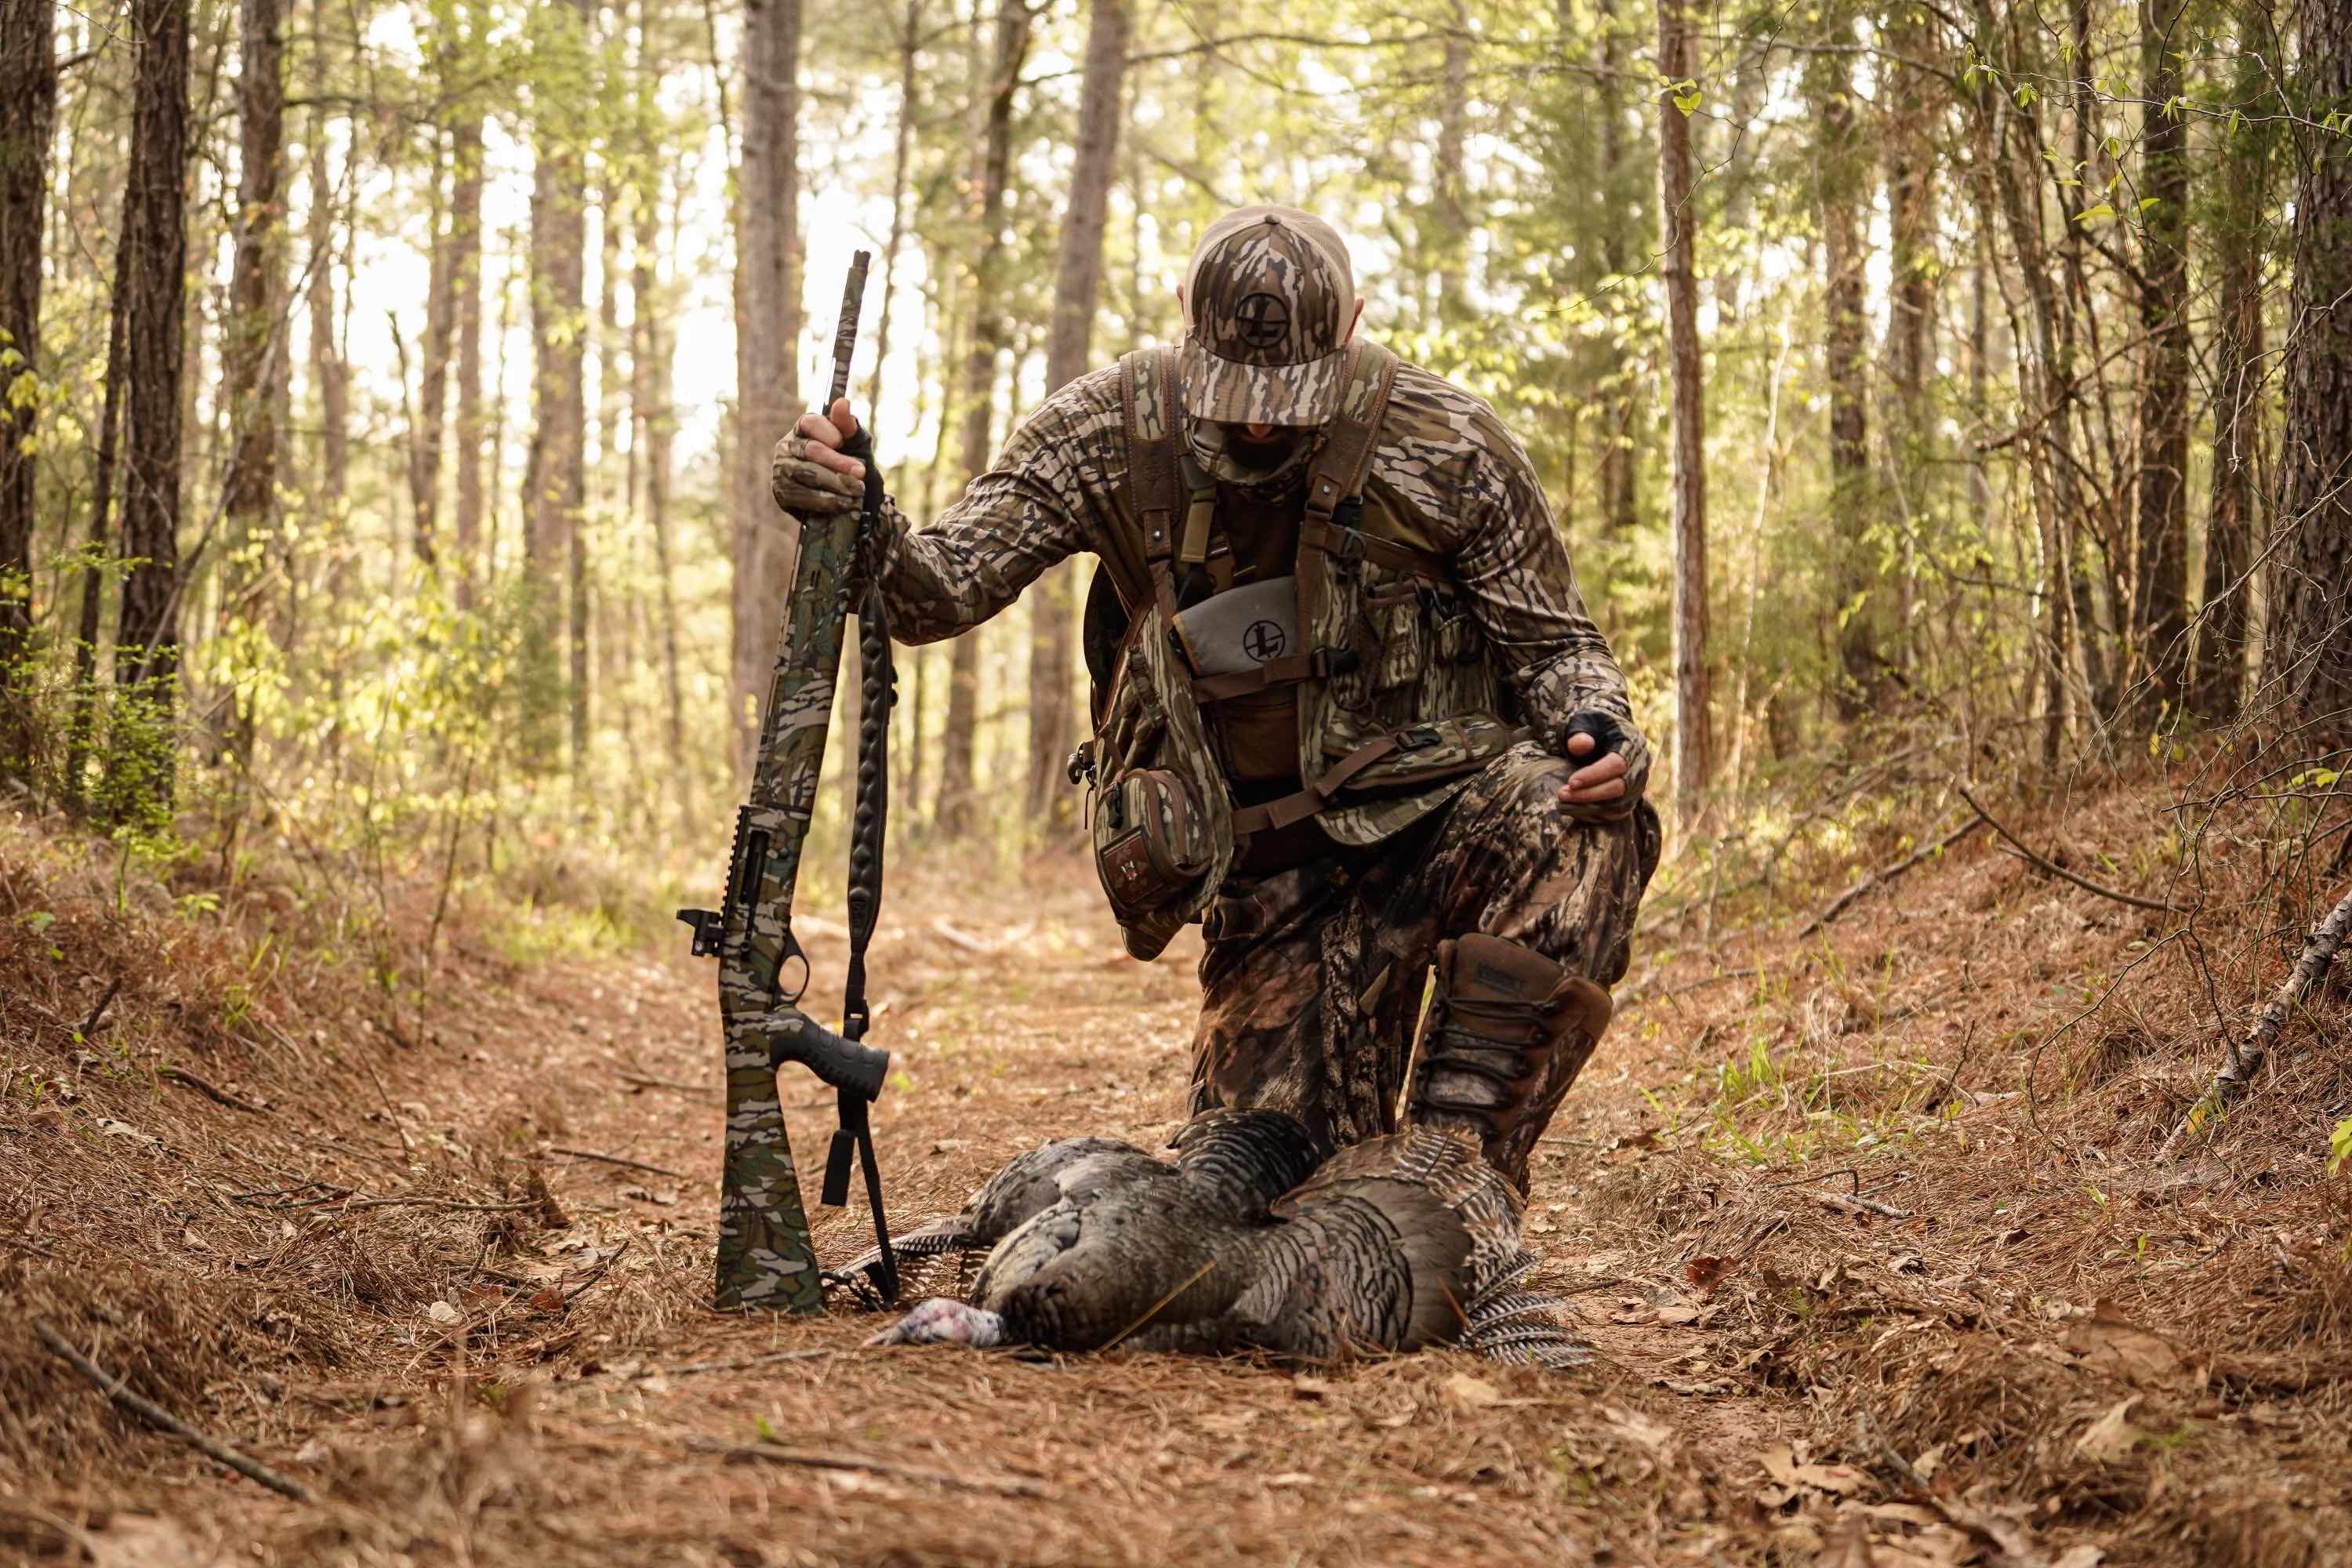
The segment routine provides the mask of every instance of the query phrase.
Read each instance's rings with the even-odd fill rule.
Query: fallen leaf
[[[2138,1394],[2119,1401],[2091,1425],[2076,1441],[2074,1448],[2096,1464],[2112,1463],[2126,1457],[2139,1440],[2142,1434],[2126,1420],[2130,1409],[2141,1400]]]
[[[457,1307],[446,1300],[436,1300],[428,1305],[425,1310],[427,1317],[435,1322],[446,1325],[455,1324],[460,1321],[461,1314]]]
[[[1606,1421],[1616,1430],[1652,1453],[1662,1455],[1671,1450],[1674,1445],[1672,1432],[1666,1427],[1634,1413],[1610,1406],[1603,1406],[1601,1413]]]
[[[1489,1409],[1502,1401],[1501,1392],[1492,1384],[1467,1373],[1457,1373],[1449,1376],[1442,1386],[1446,1396],[1467,1410]]]
[[[1321,1400],[1328,1395],[1333,1386],[1327,1379],[1303,1374],[1293,1378],[1292,1388],[1294,1397],[1303,1400]]]
[[[2160,1335],[2124,1320],[2108,1302],[2101,1301],[2090,1320],[2074,1324],[2066,1336],[2065,1349],[2086,1365],[2144,1385],[2174,1386],[2189,1381],[2189,1368],[2179,1352]]]
[[[1730,1259],[1723,1257],[1712,1255],[1699,1255],[1691,1259],[1685,1268],[1685,1280],[1695,1288],[1703,1290],[1709,1289],[1728,1267]]]
[[[1813,1561],[1816,1568],[1876,1568],[1865,1523],[1860,1517],[1849,1517],[1826,1540]]]
[[[1682,1305],[1663,1306],[1656,1310],[1656,1321],[1664,1326],[1686,1326],[1697,1323],[1702,1316],[1698,1308]]]
[[[673,1206],[679,1202],[679,1194],[675,1190],[666,1190],[656,1191],[645,1188],[631,1188],[624,1190],[623,1196],[658,1206]]]
[[[129,1138],[138,1142],[152,1144],[158,1142],[156,1138],[128,1123],[110,1118],[99,1118],[95,1124],[103,1136],[113,1138]]]
[[[1931,1479],[1942,1465],[1948,1451],[1948,1445],[1938,1443],[1923,1451],[1911,1461],[1913,1469],[1922,1481]]]
[[[1278,1474],[1269,1479],[1265,1484],[1272,1488],[1294,1488],[1313,1485],[1314,1478],[1307,1473],[1293,1471]]]
[[[2053,1563],[2053,1568],[2099,1568],[2106,1554],[2104,1548],[2084,1542],[2068,1548]]]
[[[1853,1495],[1868,1485],[1867,1476],[1860,1469],[1847,1466],[1799,1463],[1788,1444],[1778,1444],[1766,1448],[1761,1457],[1765,1470],[1773,1479],[1788,1486],[1804,1486],[1839,1496]]]

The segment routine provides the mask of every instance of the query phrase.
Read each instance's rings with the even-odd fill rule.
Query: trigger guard
[[[778,963],[776,983],[778,998],[783,1005],[795,1006],[805,993],[810,980],[811,971],[808,958],[787,922],[782,934],[782,948]],[[800,965],[798,983],[788,985],[786,980],[787,965],[796,963]]]

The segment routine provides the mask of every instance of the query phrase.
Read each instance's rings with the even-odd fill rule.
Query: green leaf
[[[2334,1127],[2330,1139],[2330,1151],[2327,1168],[2330,1174],[2334,1174],[2348,1161],[2352,1161],[2352,1117],[2347,1117]]]
[[[2099,220],[2112,220],[2117,216],[2111,205],[2103,202],[2077,214],[2075,221],[2088,224]]]

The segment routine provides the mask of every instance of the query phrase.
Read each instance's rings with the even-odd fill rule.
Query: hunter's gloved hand
[[[778,443],[772,457],[772,494],[781,509],[799,518],[832,516],[858,510],[870,481],[878,488],[878,477],[870,477],[870,441],[851,412],[846,399],[836,401],[828,415],[812,412],[803,416],[793,432]]]
[[[1571,715],[1562,728],[1558,751],[1577,768],[1558,795],[1579,820],[1612,823],[1627,817],[1641,798],[1650,767],[1650,752],[1641,736],[1629,723],[1602,710],[1584,709]]]

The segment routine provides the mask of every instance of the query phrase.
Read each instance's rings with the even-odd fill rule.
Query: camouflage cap
[[[1345,367],[1345,348],[1358,304],[1346,246],[1328,224],[1297,208],[1258,205],[1227,213],[1209,227],[1192,254],[1184,283],[1189,329],[1180,354],[1180,374],[1187,412],[1195,419],[1224,423],[1311,426],[1326,423],[1338,409]]]

